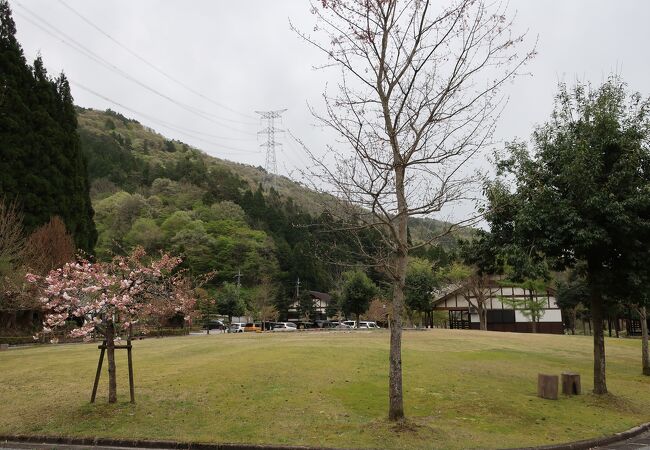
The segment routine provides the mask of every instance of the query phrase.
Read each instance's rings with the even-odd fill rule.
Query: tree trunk
[[[648,344],[648,337],[647,314],[646,307],[644,306],[638,308],[641,323],[642,339],[642,371],[643,375],[650,376],[650,358]]]
[[[612,337],[611,320],[611,319],[608,315],[607,319],[607,323],[608,333],[609,337]]]
[[[532,333],[536,334],[537,332],[537,317],[536,308],[533,306],[534,302],[534,291],[531,289],[529,289],[529,294],[530,306],[529,304],[531,315],[531,329]]]
[[[116,403],[117,399],[116,386],[116,376],[115,353],[115,331],[113,322],[108,322],[106,330],[106,347],[108,363],[109,390],[108,401],[110,403]]]
[[[477,310],[479,317],[479,322],[480,330],[487,331],[487,311],[484,306],[483,302],[478,301],[477,304]]]
[[[359,329],[360,323],[360,313],[357,313],[356,316],[356,328]]]
[[[576,326],[577,316],[577,312],[575,308],[574,307],[571,311],[570,315],[571,319],[571,329],[572,335],[575,335],[576,333]]]
[[[390,337],[390,351],[389,360],[390,364],[389,371],[389,420],[396,421],[403,419],[404,415],[402,384],[401,338],[402,336],[402,325],[400,312],[402,308],[404,297],[404,284],[397,280],[394,284],[393,308],[394,312]],[[405,266],[406,257],[403,257]]]
[[[592,328],[594,349],[594,387],[593,392],[596,394],[607,394],[606,377],[606,365],[605,354],[603,320],[603,301],[602,296],[599,290],[596,286],[591,286],[591,312],[593,324]]]
[[[408,251],[408,208],[405,195],[404,183],[406,166],[401,165],[401,156],[397,150],[397,142],[391,142],[394,151],[395,173],[395,189],[398,209],[397,224],[397,248],[395,254],[395,271],[393,305],[394,324],[391,330],[389,364],[389,421],[399,421],[404,419],[402,379],[401,341],[402,337],[402,327],[401,314],[403,310]]]

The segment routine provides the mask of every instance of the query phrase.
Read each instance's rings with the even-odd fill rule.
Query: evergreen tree
[[[7,0],[0,0],[0,172],[0,194],[11,200],[16,200],[23,212],[25,229],[29,232],[50,221],[52,216],[61,216],[77,247],[91,252],[97,238],[90,199],[86,163],[80,148],[75,110],[68,81],[63,74],[55,80],[49,77],[39,56],[32,67],[27,65],[21,48],[15,37],[16,30]]]

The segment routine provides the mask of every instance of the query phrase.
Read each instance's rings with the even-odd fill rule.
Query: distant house
[[[504,287],[499,285],[495,278],[484,291],[484,295],[487,299],[487,329],[494,331],[521,332],[532,332],[532,323],[523,313],[521,309],[516,309],[500,300],[504,298],[526,300],[529,296],[529,291],[516,287]],[[434,295],[433,310],[447,312],[448,316],[447,327],[457,329],[479,329],[479,318],[475,307],[476,303],[475,298],[470,289],[463,285],[454,285]],[[537,325],[537,333],[564,334],[564,329],[561,311],[555,301],[555,292],[550,289],[545,292],[535,293],[533,297],[545,299],[546,307]]]
[[[315,291],[308,291],[314,303],[315,313],[314,320],[327,320],[327,307],[332,301],[331,295],[326,293]],[[302,319],[299,315],[298,310],[298,302],[297,300],[288,308],[288,320],[293,321],[301,320]]]

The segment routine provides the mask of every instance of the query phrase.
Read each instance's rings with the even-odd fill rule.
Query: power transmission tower
[[[265,123],[266,127],[259,131],[257,135],[266,134],[266,141],[259,146],[266,148],[266,156],[265,169],[268,174],[277,174],[276,146],[280,146],[283,144],[276,142],[275,135],[277,133],[283,132],[284,130],[276,128],[275,119],[280,119],[282,114],[288,109],[280,109],[282,110],[264,111],[255,111]]]

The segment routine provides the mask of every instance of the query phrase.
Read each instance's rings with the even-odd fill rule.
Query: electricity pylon
[[[276,146],[281,146],[282,144],[276,141],[275,134],[285,131],[276,127],[275,119],[280,119],[282,114],[288,109],[280,109],[282,110],[266,111],[254,111],[260,115],[261,119],[266,121],[266,127],[258,132],[258,135],[262,134],[266,134],[266,141],[259,146],[266,148],[266,155],[265,170],[270,174],[277,174]]]

